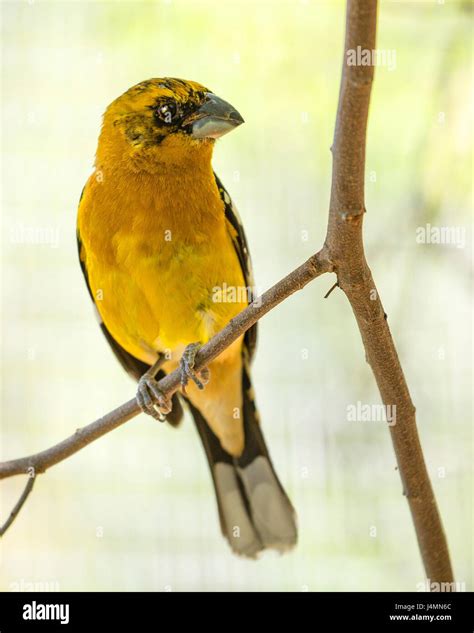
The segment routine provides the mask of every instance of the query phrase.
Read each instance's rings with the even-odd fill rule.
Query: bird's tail
[[[258,415],[253,398],[248,369],[243,369],[243,410],[245,441],[244,451],[238,459],[226,452],[198,409],[189,403],[190,408],[207,455],[215,489],[222,532],[229,542],[233,551],[239,555],[255,558],[259,552],[265,549],[273,549],[283,552],[294,546],[297,540],[297,531],[294,509],[275,472],[268,453],[258,420]]]

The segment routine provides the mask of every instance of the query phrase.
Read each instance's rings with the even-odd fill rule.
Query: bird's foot
[[[138,404],[142,411],[157,420],[161,422],[165,421],[167,413],[171,413],[172,407],[171,399],[163,394],[163,392],[159,389],[157,380],[151,376],[145,373],[140,379],[138,383],[136,398]]]
[[[194,372],[195,358],[197,353],[201,347],[201,343],[192,343],[186,347],[180,360],[181,386],[183,394],[186,394],[186,388],[190,378],[200,390],[204,389],[204,386],[209,382],[210,372],[207,367],[202,368],[199,372]]]

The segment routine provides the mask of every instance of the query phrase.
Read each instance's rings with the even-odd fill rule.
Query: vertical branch
[[[396,425],[389,427],[403,485],[403,492],[408,501],[427,577],[434,582],[453,582],[453,577],[447,544],[436,502],[426,467],[416,425],[415,410],[390,331],[385,313],[364,254],[362,227],[365,210],[364,189],[366,130],[371,89],[374,71],[373,65],[349,65],[349,52],[375,49],[377,0],[348,0],[344,59],[333,148],[333,174],[326,246],[338,276],[338,283],[348,298],[357,321],[366,353],[366,357],[372,369],[384,404],[396,407]]]

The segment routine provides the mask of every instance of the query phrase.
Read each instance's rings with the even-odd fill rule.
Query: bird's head
[[[205,156],[211,157],[214,141],[244,122],[241,116],[235,108],[203,86],[195,82],[172,78],[162,78],[144,81],[132,87],[110,104],[105,113],[97,154],[98,162],[114,158],[123,161],[127,156],[131,159],[135,167],[147,169],[154,163],[182,164]]]

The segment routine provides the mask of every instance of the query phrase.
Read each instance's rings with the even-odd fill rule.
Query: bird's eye
[[[177,111],[177,107],[175,103],[170,102],[163,105],[159,106],[155,109],[155,116],[162,121],[166,123],[171,123],[176,115]]]

